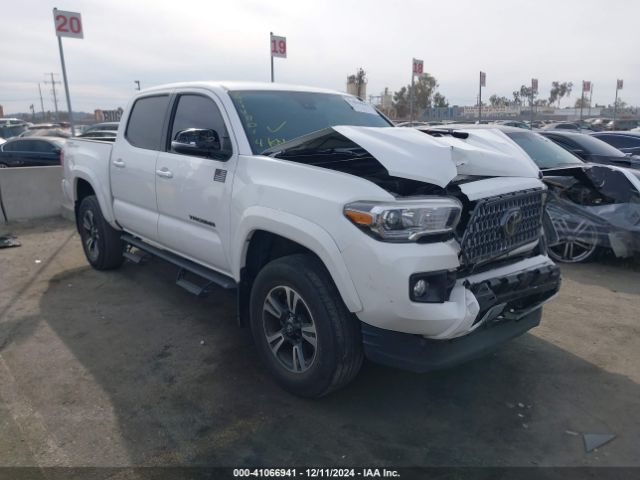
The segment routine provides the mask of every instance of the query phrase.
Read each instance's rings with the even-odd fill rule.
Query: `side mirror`
[[[171,143],[171,150],[176,153],[212,158],[220,160],[227,160],[231,152],[223,150],[218,133],[214,130],[210,129],[201,129],[191,128],[177,132]]]

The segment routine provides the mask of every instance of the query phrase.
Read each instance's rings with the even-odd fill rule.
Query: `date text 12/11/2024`
[[[274,468],[260,469],[234,469],[233,474],[234,478],[252,477],[259,478],[335,478],[401,478],[397,470],[373,468],[308,468],[304,469],[286,468]]]

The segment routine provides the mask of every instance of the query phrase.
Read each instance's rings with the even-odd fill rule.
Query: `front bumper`
[[[474,287],[490,280],[509,278],[508,285],[517,290],[517,277],[525,275],[522,287],[530,287],[529,274],[534,271],[533,278],[543,278],[537,273],[549,270],[558,271],[553,262],[545,255],[540,254],[527,258],[514,260],[483,272],[457,278],[447,300],[440,303],[423,303],[411,301],[409,294],[409,278],[416,272],[452,271],[460,275],[457,243],[451,241],[424,245],[399,245],[377,242],[368,249],[363,248],[346,250],[344,257],[364,308],[355,314],[363,323],[386,330],[419,335],[436,340],[450,339],[468,334],[480,326],[487,307],[487,291]],[[549,298],[559,288],[560,274],[550,283]]]
[[[517,320],[504,320],[492,325],[487,325],[467,335],[449,340],[431,340],[418,335],[405,334],[378,328],[362,323],[362,333],[364,352],[367,358],[374,362],[393,367],[420,373],[452,367],[478,357],[484,356],[494,350],[507,341],[521,335],[540,323],[542,308],[538,307]]]
[[[404,333],[385,329],[362,323],[362,333],[365,355],[373,361],[395,367],[420,372],[449,367],[486,354],[508,340],[520,335],[539,324],[542,312],[542,305],[558,292],[560,285],[560,269],[553,263],[531,268],[508,274],[485,278],[472,276],[464,280],[464,287],[474,298],[478,306],[478,312],[468,330],[467,334],[444,340],[430,339],[420,335]]]

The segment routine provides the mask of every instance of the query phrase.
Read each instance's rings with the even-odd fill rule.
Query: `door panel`
[[[169,103],[169,95],[157,95],[138,98],[132,107],[124,137],[115,142],[110,159],[111,188],[114,199],[114,211],[117,221],[128,231],[147,239],[157,241],[158,231],[157,232],[158,217],[155,178],[156,162],[162,143],[164,124]]]
[[[236,155],[231,154],[229,136],[217,100],[210,96],[187,91],[183,92],[177,91],[176,96],[175,114],[169,130],[171,139],[175,139],[178,133],[193,129],[214,130],[219,136],[221,147],[230,153],[226,162],[206,155],[199,156],[169,151],[160,153],[157,162],[156,188],[159,214],[158,229],[160,243],[200,263],[220,271],[230,272],[229,263],[222,244],[228,240],[222,237],[228,233],[228,219],[230,191]]]

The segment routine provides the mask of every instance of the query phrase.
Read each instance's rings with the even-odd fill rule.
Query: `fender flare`
[[[72,190],[72,199],[74,203],[78,200],[77,195],[77,188],[78,180],[81,179],[87,182],[91,186],[95,193],[104,218],[110,225],[120,231],[120,227],[116,223],[111,201],[110,203],[111,195],[108,186],[104,185],[96,179],[94,174],[88,169],[81,166],[75,166],[72,171],[72,182],[71,186]]]
[[[245,265],[248,248],[253,232],[260,230],[282,236],[307,248],[318,256],[329,272],[347,308],[354,313],[362,310],[362,304],[345,263],[342,258],[342,254],[331,235],[324,229],[318,225],[305,219],[289,213],[262,206],[252,206],[245,211],[240,220],[231,243],[236,249],[230,252],[231,262],[234,278],[240,279],[240,270]]]

